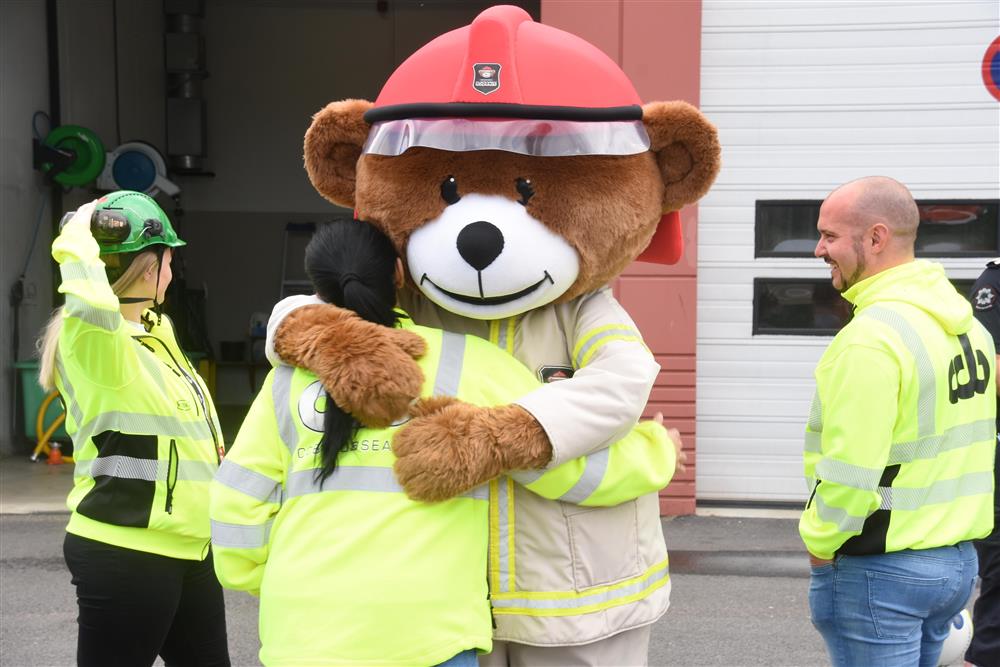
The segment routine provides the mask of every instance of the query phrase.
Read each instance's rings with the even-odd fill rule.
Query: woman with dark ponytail
[[[224,586],[260,595],[260,660],[266,665],[399,665],[476,667],[476,653],[490,651],[492,630],[487,561],[490,491],[484,487],[432,505],[408,499],[393,474],[392,436],[408,419],[366,428],[335,404],[311,371],[281,365],[269,374],[212,485],[210,511],[216,572]],[[512,357],[485,340],[418,326],[396,307],[395,291],[403,282],[403,268],[390,241],[370,224],[340,219],[320,228],[306,249],[306,270],[320,298],[355,314],[346,317],[391,327],[424,374],[420,410],[446,409],[456,398],[477,405],[506,404],[538,387],[535,376]],[[580,505],[614,505],[665,486],[674,471],[674,446],[661,424],[651,420],[611,447],[618,465]],[[544,473],[536,472],[522,480],[529,491],[555,499],[580,482],[587,462],[576,459]],[[341,359],[371,357],[373,341],[357,334],[336,350]],[[366,379],[380,384],[396,382],[391,369],[373,369]],[[346,386],[359,381],[346,375],[339,380]]]

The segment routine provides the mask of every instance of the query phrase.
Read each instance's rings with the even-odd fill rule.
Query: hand
[[[90,229],[90,223],[93,211],[96,206],[98,200],[95,200],[79,207],[65,224],[62,228],[77,228]]]
[[[667,428],[667,433],[675,449],[675,458],[676,462],[675,467],[676,471],[683,472],[687,471],[686,462],[688,459],[687,454],[682,450],[683,445],[679,431],[675,428]],[[662,426],[663,424],[663,414],[657,411],[653,417],[653,421]]]
[[[831,563],[834,561],[831,559],[821,559],[817,557],[810,553],[809,556],[810,563],[812,567],[820,567]]]

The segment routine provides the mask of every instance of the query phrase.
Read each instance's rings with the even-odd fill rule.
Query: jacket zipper
[[[177,451],[176,440],[171,438],[168,462],[168,466],[166,480],[167,489],[165,505],[165,513],[172,514],[173,493],[177,481],[179,464]]]
[[[197,400],[196,405],[196,410],[199,402],[212,436],[217,463],[221,463],[219,439],[208,408],[203,395],[196,381],[186,373],[165,343],[154,336],[148,335],[134,337],[141,343],[151,350],[153,350],[139,338],[151,338],[159,343],[172,361],[177,367],[176,369],[168,364],[166,365],[179,376],[186,380],[189,387],[193,392]]]

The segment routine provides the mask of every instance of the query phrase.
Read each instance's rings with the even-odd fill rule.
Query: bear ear
[[[318,192],[335,204],[354,209],[357,163],[370,128],[363,118],[363,114],[374,105],[366,100],[348,99],[331,103],[315,115],[305,136],[304,147],[304,162],[311,183]]]
[[[685,102],[675,101],[671,102],[654,102],[643,106],[643,119],[664,185],[663,212],[674,211],[701,198],[713,183],[719,171],[721,160],[721,151],[716,129],[698,109]]]

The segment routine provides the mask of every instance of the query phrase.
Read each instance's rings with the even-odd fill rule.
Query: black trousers
[[[979,574],[981,581],[981,589],[973,609],[973,625],[974,633],[972,641],[965,655],[965,660],[977,666],[986,667],[1000,665],[1000,531],[995,531],[989,537],[975,544],[979,558]]]
[[[223,595],[214,571],[211,553],[204,561],[182,560],[115,546],[67,533],[64,543],[64,556],[76,588],[79,611],[77,660],[80,667],[138,667],[152,665],[159,654],[168,667],[230,667]]]

